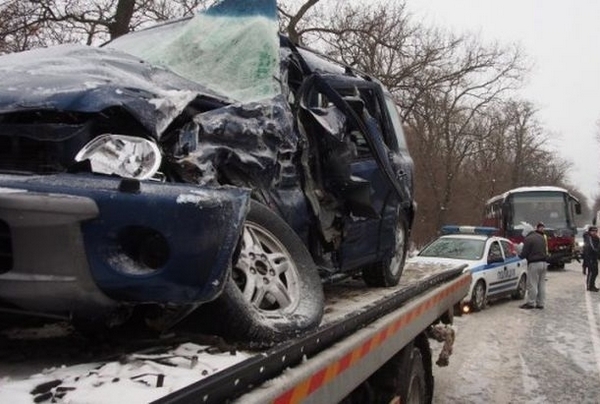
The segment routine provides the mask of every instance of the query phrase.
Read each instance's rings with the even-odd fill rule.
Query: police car
[[[518,257],[516,246],[508,239],[494,236],[498,229],[491,227],[457,226],[443,226],[442,235],[428,244],[415,256],[407,261],[407,265],[416,266],[434,264],[450,265],[467,264],[466,270],[470,270],[472,274],[472,281],[468,295],[462,301],[463,312],[478,311],[484,308],[489,299],[508,295],[516,299],[524,299],[526,290],[527,270],[527,261]]]

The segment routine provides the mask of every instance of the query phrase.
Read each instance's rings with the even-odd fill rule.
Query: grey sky
[[[554,134],[551,147],[574,164],[570,178],[572,183],[585,195],[591,198],[600,194],[600,144],[594,139],[598,130],[596,123],[600,118],[600,0],[575,0],[568,2],[553,0],[505,0],[501,1],[483,0],[406,0],[408,9],[416,19],[437,27],[449,29],[456,33],[471,32],[477,33],[485,41],[497,41],[502,44],[518,43],[534,64],[528,82],[522,93],[523,97],[533,102],[539,109],[538,117],[544,126]]]

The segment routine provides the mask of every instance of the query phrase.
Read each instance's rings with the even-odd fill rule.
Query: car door
[[[318,167],[313,175],[329,194],[334,196],[350,214],[343,217],[343,240],[340,247],[342,268],[346,270],[379,260],[387,253],[394,251],[396,225],[399,213],[405,215],[404,220],[409,226],[412,221],[413,204],[412,197],[412,160],[405,146],[403,134],[397,133],[385,95],[380,84],[350,76],[322,74],[312,76],[305,81],[302,93],[302,104],[305,108],[306,122],[311,122],[310,135],[318,153]]]
[[[488,296],[496,295],[505,291],[510,287],[507,283],[507,278],[511,275],[506,262],[503,249],[499,241],[494,238],[490,243],[487,253],[486,280],[488,284]]]
[[[385,105],[381,92],[371,83],[365,83],[365,87],[355,87],[360,104],[358,107],[354,106],[360,113],[369,129],[366,134],[355,124],[350,124],[349,129],[350,139],[356,151],[349,165],[351,176],[368,188],[368,199],[358,201],[372,210],[372,215],[357,216],[353,211],[353,217],[348,217],[345,224],[345,240],[342,246],[342,252],[345,270],[366,262],[372,262],[379,251],[392,249],[394,240],[393,234],[398,212],[399,202],[410,201],[410,195],[404,179],[397,173],[401,170],[394,166],[394,156],[402,156],[393,137],[389,135]],[[357,203],[356,195],[348,193],[348,202]]]
[[[512,291],[516,290],[520,277],[526,270],[526,261],[521,259],[518,255],[514,244],[509,240],[500,239],[500,243],[502,247],[505,258],[506,273],[505,276],[506,285],[507,289]]]

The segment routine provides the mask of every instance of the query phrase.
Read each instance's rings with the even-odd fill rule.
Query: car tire
[[[431,402],[431,393],[428,386],[425,369],[424,358],[420,350],[412,341],[375,372],[369,379],[374,396],[369,402],[393,402],[427,404]]]
[[[399,388],[400,403],[415,403],[424,404],[429,402],[426,388],[425,369],[424,371],[423,358],[421,352],[417,347],[411,346],[409,351],[406,352],[406,362],[405,366],[401,367],[400,376],[402,381]]]
[[[397,285],[401,277],[404,268],[408,247],[408,230],[407,221],[401,212],[396,223],[395,235],[394,254],[384,260],[373,263],[367,266],[362,269],[362,276],[365,283],[371,287],[388,287]]]
[[[302,241],[290,227],[277,215],[265,206],[253,200],[245,222],[243,232],[233,265],[232,275],[226,284],[223,292],[215,301],[200,308],[209,324],[210,331],[225,337],[247,342],[254,342],[262,344],[281,341],[302,333],[319,325],[323,314],[324,302],[323,289],[316,265]]]
[[[526,274],[522,274],[518,281],[517,288],[513,294],[512,293],[512,298],[515,300],[521,300],[525,298],[527,285],[527,276]]]
[[[478,280],[473,289],[470,304],[472,311],[479,311],[485,308],[486,300],[486,289],[485,284],[482,280]]]

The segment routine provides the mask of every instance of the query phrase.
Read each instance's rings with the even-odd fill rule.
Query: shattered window
[[[281,93],[279,82],[279,42],[277,21],[263,16],[225,16],[199,13],[192,18],[162,25],[123,36],[105,45],[133,55],[153,64],[167,68],[182,76],[238,101],[246,102],[269,98]]]

